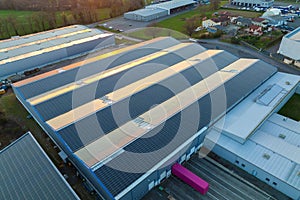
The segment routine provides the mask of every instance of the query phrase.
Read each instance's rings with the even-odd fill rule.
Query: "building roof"
[[[255,25],[251,25],[250,24],[249,29],[255,29],[253,30],[261,29],[261,26]]]
[[[164,2],[162,3],[154,4],[146,6],[146,8],[159,8],[167,10],[169,10],[177,8],[184,6],[191,5],[195,4],[195,1],[191,0],[173,0],[171,1]]]
[[[144,17],[151,16],[157,14],[162,13],[166,11],[165,9],[157,8],[145,8],[137,10],[129,12],[125,13],[127,14],[132,14],[139,15]]]
[[[252,21],[257,22],[261,22],[265,21],[265,19],[263,18],[258,17],[260,18],[252,18]]]
[[[286,117],[272,112],[279,109],[278,107],[282,102],[286,101],[299,85],[300,80],[299,76],[281,73],[278,72],[263,84],[227,114],[223,126],[221,121],[214,125],[208,135],[208,139],[217,143],[217,145],[236,155],[240,158],[254,165],[299,190],[300,190],[300,176],[298,175],[300,162],[300,123]],[[289,84],[286,84],[288,80]]]
[[[244,143],[258,127],[262,121],[264,121],[272,111],[287,93],[293,89],[298,82],[299,78],[296,76],[277,73],[277,74],[273,76],[267,81],[263,84],[250,95],[246,99],[240,103],[232,110],[226,115],[226,122],[224,125],[221,120],[215,124],[215,128],[219,130],[223,130],[224,134],[237,141],[237,142]],[[286,81],[288,81],[292,84],[288,85],[287,86]]]
[[[0,153],[0,199],[30,199],[34,200],[39,199],[59,199],[63,200],[68,199],[79,199],[79,198],[54,165],[40,146],[30,132],[28,132],[20,138],[4,149]]]
[[[247,18],[239,17],[236,19],[236,22],[239,22],[244,24],[251,25],[252,23],[251,19]]]
[[[215,120],[276,72],[276,68],[255,59],[240,59],[226,52],[219,50],[207,50],[197,44],[191,43],[181,43],[172,38],[157,38],[138,46],[133,46],[130,50],[112,55],[60,73],[22,84],[14,84],[14,88],[19,98],[27,101],[29,105],[38,115],[64,142],[68,150],[84,163],[103,183],[113,196],[120,199],[131,188],[140,181],[145,179],[152,170],[161,167],[163,160],[186,146],[181,146],[193,138],[209,125],[211,121]],[[213,113],[211,108],[214,104],[213,97],[219,99],[222,94],[224,107],[218,104]],[[201,120],[190,115],[201,115]],[[199,113],[194,111],[200,109]]]
[[[34,55],[40,54],[58,49],[67,47],[75,44],[76,43],[81,43],[87,40],[91,40],[97,37],[104,36],[102,32],[98,30],[94,29],[90,29],[84,26],[78,25],[73,25],[75,26],[70,26],[63,29],[61,28],[57,30],[48,31],[39,33],[40,34],[19,37],[16,39],[11,39],[5,40],[0,42],[0,64],[5,64],[16,60],[25,59]]]

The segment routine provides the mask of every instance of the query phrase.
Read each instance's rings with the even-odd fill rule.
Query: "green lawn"
[[[285,116],[295,120],[298,121],[300,121],[300,94],[294,94],[291,98],[283,107],[278,113]]]
[[[184,27],[185,21],[188,17],[189,18],[196,16],[200,16],[201,13],[199,9],[195,9],[195,10],[190,11],[167,19],[162,21],[158,22],[157,26],[165,28],[170,29],[181,32],[184,32]],[[207,12],[207,15],[210,15],[214,12]],[[199,20],[199,26],[201,22]]]
[[[136,38],[144,40],[147,40],[155,38],[155,37],[170,36],[177,39],[187,39],[188,37],[184,34],[183,33],[168,29],[164,28],[156,27],[150,27],[146,28],[142,28],[137,30],[133,32],[127,33],[125,35]]]

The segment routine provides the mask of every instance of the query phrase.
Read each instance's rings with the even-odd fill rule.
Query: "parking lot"
[[[216,199],[239,200],[260,200],[269,199],[267,200],[278,199],[272,197],[272,196],[256,187],[235,174],[233,175],[219,166],[218,166],[210,159],[201,159],[195,154],[189,161],[184,164],[184,166],[203,179],[209,183],[210,185],[209,191],[206,195],[202,195],[198,192],[186,184],[176,177],[172,176],[162,183],[161,187],[157,187],[150,191],[142,200],[164,200],[168,199],[185,200],[193,200],[197,199],[206,200]],[[286,199],[283,196],[282,199]]]
[[[153,22],[144,22],[129,20],[125,19],[122,15],[121,17],[115,18],[102,23],[103,24],[98,24],[104,26],[108,28],[111,28],[115,30],[120,30],[124,31],[133,30],[138,28],[142,28],[147,26],[149,24]]]

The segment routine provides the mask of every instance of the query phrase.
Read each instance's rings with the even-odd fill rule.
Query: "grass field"
[[[17,21],[16,22],[16,23],[18,27],[18,31],[20,35],[24,35],[40,31],[36,24],[34,22],[32,28],[29,22],[29,21],[31,17],[38,14],[38,12],[34,11],[24,11],[4,10],[0,10],[0,19],[4,19],[10,17]],[[63,22],[63,17],[61,16],[65,15],[67,19],[70,24],[76,24],[76,21],[70,11],[60,11],[55,13],[56,17],[57,27],[61,27],[64,25]],[[97,12],[97,17],[99,21],[110,18],[110,8],[104,8],[102,9],[98,9]],[[10,24],[8,25],[8,29],[9,31],[11,36],[15,34]],[[9,38],[10,36],[6,35],[2,38]],[[46,24],[46,29],[49,29],[49,25]]]
[[[133,32],[127,33],[125,35],[136,38],[144,40],[147,40],[155,38],[155,37],[170,36],[177,39],[188,39],[188,37],[184,34],[183,33],[168,29],[164,28],[154,27],[147,27],[149,28],[145,28],[139,29]]]
[[[285,116],[295,120],[298,121],[300,121],[300,94],[294,94],[291,98],[283,107],[278,113]]]
[[[184,32],[184,25],[187,18],[190,18],[196,16],[200,16],[200,14],[201,14],[199,9],[195,9],[188,12],[183,13],[173,17],[167,19],[162,21],[158,22],[157,26],[160,27],[170,29],[181,32]],[[210,11],[205,13],[206,15],[211,16],[211,14],[214,12]],[[201,21],[199,21],[199,26],[201,23]]]

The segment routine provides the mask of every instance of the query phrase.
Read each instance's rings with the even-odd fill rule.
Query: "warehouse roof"
[[[57,169],[37,142],[30,132],[29,132],[1,151],[0,152],[0,199],[33,199],[31,200],[40,199],[59,199],[63,200],[68,199],[79,199],[79,198]]]
[[[173,1],[162,2],[164,3],[153,4],[145,7],[148,8],[156,8],[154,7],[161,8],[167,10],[169,10],[177,8],[184,6],[195,4],[195,1],[193,0],[171,0]]]
[[[127,12],[128,14],[132,14],[139,15],[145,17],[154,15],[160,13],[165,12],[165,9],[157,8],[143,8],[145,9],[134,10],[136,11]]]
[[[57,49],[66,48],[75,44],[79,44],[99,38],[106,37],[112,34],[106,34],[96,29],[91,29],[84,26],[77,25],[75,26],[71,26],[64,29],[60,29],[56,30],[43,32],[37,35],[32,35],[20,37],[16,39],[11,39],[0,42],[0,64],[4,64],[18,60],[25,59],[32,56],[52,51]]]
[[[14,88],[18,97],[26,99],[28,103],[39,116],[63,140],[70,150],[92,170],[114,196],[119,198],[127,192],[126,188],[134,185],[148,174],[149,170],[161,166],[161,161],[178,150],[184,144],[208,126],[211,120],[215,120],[247,95],[276,72],[274,67],[255,59],[240,59],[221,50],[207,50],[197,44],[191,43],[181,43],[171,38],[159,38],[142,45],[117,54],[112,53],[111,57],[102,57],[91,62],[60,73],[56,73],[20,84],[15,84]],[[223,97],[224,108],[220,103],[214,104]],[[199,115],[200,119],[192,116],[189,114]],[[163,152],[162,147],[167,147]]]

